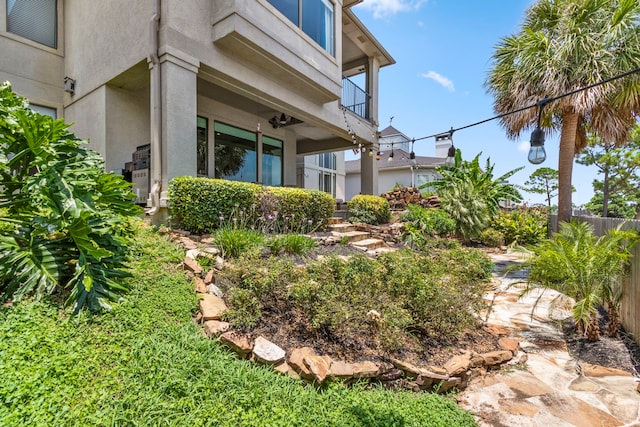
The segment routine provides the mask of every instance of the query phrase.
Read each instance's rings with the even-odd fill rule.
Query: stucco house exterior
[[[376,195],[389,191],[397,185],[411,187],[418,187],[441,178],[434,168],[444,165],[449,148],[452,144],[451,139],[436,138],[435,157],[415,155],[413,160],[411,154],[413,149],[411,139],[391,125],[380,132],[379,145],[379,152],[373,152],[373,156],[369,157],[370,152],[361,154],[361,159],[345,161],[345,200],[349,200],[357,194],[369,194],[362,190],[361,181],[363,176],[360,167],[363,158],[380,158],[376,161],[378,168],[378,182],[377,186],[379,191]]]
[[[132,174],[141,198],[149,200],[149,213],[155,215],[166,208],[168,180],[179,175],[205,176],[288,186],[298,185],[298,157],[342,150],[357,144],[375,144],[378,121],[378,70],[395,61],[350,9],[362,0],[113,0],[1,0],[0,9],[0,80],[9,80],[16,92],[28,98],[33,106],[75,124],[71,129],[77,136],[90,139],[90,147],[104,155],[107,170]],[[364,156],[361,162],[362,180],[360,191],[376,195],[376,160]],[[347,78],[364,75],[365,87],[360,88]]]

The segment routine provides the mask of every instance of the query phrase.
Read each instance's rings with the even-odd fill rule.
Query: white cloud
[[[452,81],[446,77],[434,71],[428,71],[427,73],[423,73],[421,76],[425,78],[430,79],[436,82],[453,93],[456,90]]]
[[[364,0],[362,3],[356,6],[365,9],[367,9],[373,12],[373,16],[377,19],[382,18],[402,12],[407,12],[416,11],[428,0]]]
[[[529,153],[528,152],[530,148],[530,142],[525,140],[518,143],[518,151],[525,153]]]

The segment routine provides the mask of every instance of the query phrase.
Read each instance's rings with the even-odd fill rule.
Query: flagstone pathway
[[[486,297],[494,303],[488,319],[488,325],[509,330],[511,337],[520,341],[520,348],[527,354],[527,361],[490,375],[475,379],[459,396],[461,407],[475,414],[480,426],[514,427],[523,426],[557,427],[624,426],[640,426],[640,396],[637,379],[627,372],[584,363],[574,359],[569,355],[560,327],[561,320],[570,315],[570,302],[562,302],[563,297],[556,292],[536,292],[520,297],[526,275],[521,272],[504,273],[506,266],[520,262],[520,253],[492,255],[496,268],[496,292]]]

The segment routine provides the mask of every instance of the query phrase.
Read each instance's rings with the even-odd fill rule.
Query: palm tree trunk
[[[588,341],[593,342],[599,341],[600,337],[600,329],[598,320],[597,315],[594,315],[589,321],[586,325],[585,334]]]
[[[609,321],[607,331],[607,337],[617,337],[620,330],[621,325],[621,321],[619,312],[616,307],[610,306],[608,313],[609,317]]]
[[[562,121],[562,127],[560,141],[558,167],[558,222],[566,222],[571,218],[572,206],[572,171],[575,152],[575,145],[578,127],[579,114],[571,112],[563,114]]]

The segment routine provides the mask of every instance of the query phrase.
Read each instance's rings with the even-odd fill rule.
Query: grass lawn
[[[50,426],[125,425],[148,426],[169,425],[202,426],[475,426],[473,418],[458,408],[452,400],[437,395],[369,389],[331,384],[321,389],[308,386],[265,368],[236,358],[215,341],[204,338],[191,319],[197,305],[192,285],[177,267],[184,254],[172,244],[144,228],[140,232],[131,265],[134,276],[131,280],[133,290],[109,312],[97,315],[84,313],[74,317],[48,303],[27,301],[0,310],[0,426]]]

